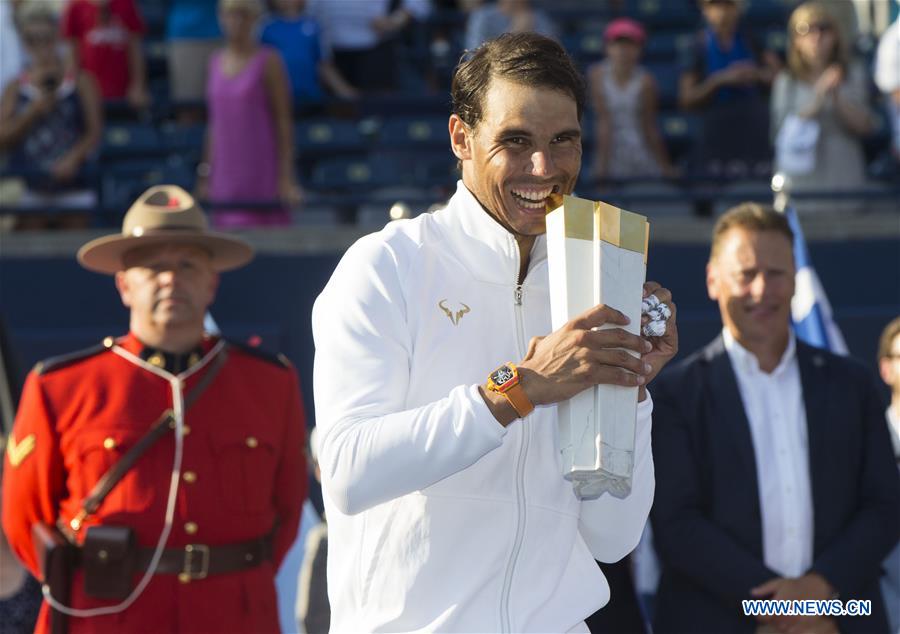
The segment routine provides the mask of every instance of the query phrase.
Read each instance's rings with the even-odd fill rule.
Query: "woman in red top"
[[[145,26],[134,0],[70,0],[63,15],[62,26],[63,36],[70,41],[75,64],[94,75],[97,80],[104,100],[126,99],[135,108],[145,107],[149,102],[146,84],[145,62],[142,49],[142,36],[145,30]]]

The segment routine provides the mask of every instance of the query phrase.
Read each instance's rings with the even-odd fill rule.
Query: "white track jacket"
[[[650,442],[652,399],[639,403],[633,492],[623,501],[606,495],[595,501],[579,501],[561,472],[554,406],[544,406],[504,428],[492,416],[477,388],[499,364],[524,358],[530,338],[551,332],[545,237],[537,238],[525,280],[517,285],[519,254],[516,239],[489,215],[461,182],[446,208],[411,220],[395,222],[355,243],[345,254],[313,308],[313,330],[316,347],[314,381],[319,456],[329,530],[328,584],[333,632],[415,631],[468,632],[569,632],[609,600],[609,586],[593,560],[616,562],[636,547],[650,508],[655,484]]]

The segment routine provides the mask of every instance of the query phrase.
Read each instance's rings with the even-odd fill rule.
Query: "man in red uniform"
[[[241,266],[252,258],[252,249],[241,240],[208,231],[205,215],[186,192],[174,186],[152,187],[133,205],[124,219],[123,234],[96,239],[80,249],[78,261],[88,269],[113,275],[124,305],[130,309],[130,333],[117,339],[110,337],[94,348],[39,363],[29,374],[5,458],[2,525],[16,554],[39,579],[42,575],[32,529],[38,523],[60,526],[72,541],[83,545],[86,533],[97,527],[130,527],[136,536],[137,564],[125,602],[98,598],[84,586],[88,563],[74,568],[69,598],[59,601],[82,612],[67,616],[69,632],[278,632],[275,573],[297,533],[307,483],[304,459],[304,419],[296,372],[286,360],[204,334],[203,318],[216,293],[219,272]],[[101,478],[168,412],[167,432],[142,453],[95,511],[85,512],[83,502]],[[98,556],[102,564],[118,556],[113,549],[81,550],[82,563]],[[45,601],[36,631],[45,633],[50,627],[50,607]]]

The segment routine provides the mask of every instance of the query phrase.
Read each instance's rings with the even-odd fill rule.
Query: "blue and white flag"
[[[798,217],[793,207],[789,205],[784,211],[794,235],[794,252],[796,272],[795,281],[795,292],[792,301],[792,320],[797,337],[809,344],[846,356],[848,351],[845,341],[837,325],[834,321],[831,307],[823,287],[812,265]]]

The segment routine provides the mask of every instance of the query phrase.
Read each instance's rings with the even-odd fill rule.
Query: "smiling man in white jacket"
[[[462,179],[447,207],[363,238],[347,251],[313,309],[316,354],[314,379],[320,462],[329,532],[328,579],[333,631],[587,632],[583,620],[609,600],[609,588],[593,559],[615,562],[636,546],[653,499],[654,477],[650,441],[652,403],[645,386],[677,351],[677,336],[673,317],[665,336],[649,341],[620,329],[591,330],[604,324],[625,325],[628,320],[614,308],[599,305],[551,334],[544,215],[553,195],[572,192],[581,164],[580,118],[584,102],[584,84],[560,45],[536,34],[515,34],[486,43],[458,68],[453,83],[454,114],[449,119],[450,144],[461,165]],[[640,387],[632,495],[624,499],[579,500],[561,474],[555,404],[599,382]],[[518,385],[503,394],[490,385],[518,374]],[[645,289],[671,305],[671,293],[651,282]],[[511,366],[487,379],[492,369]]]

